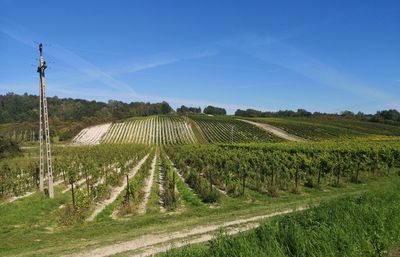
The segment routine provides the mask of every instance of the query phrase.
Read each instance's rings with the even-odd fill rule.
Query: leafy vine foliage
[[[111,144],[107,145],[102,145],[86,147],[59,147],[54,149],[54,153],[53,172],[54,182],[61,184],[62,188],[66,189],[70,189],[72,196],[72,202],[71,206],[67,206],[66,210],[71,210],[71,213],[81,219],[87,216],[94,204],[108,197],[113,187],[120,185],[124,182],[124,177],[127,171],[131,170],[150,150],[149,146],[126,144]],[[30,191],[34,191],[38,189],[39,171],[37,159],[31,159],[12,158],[14,159],[4,160],[0,165],[0,198],[4,199],[15,196],[20,196]]]
[[[325,185],[329,185],[338,187],[347,182],[359,183],[370,176],[384,176],[397,171],[400,166],[400,147],[396,141],[384,141],[382,142],[323,143],[260,145],[204,145],[170,146],[167,150],[168,154],[182,171],[191,187],[195,189],[203,199],[208,199],[207,195],[204,191],[211,193],[211,190],[206,191],[203,180],[208,180],[209,184],[223,190],[230,196],[239,196],[244,194],[246,188],[277,197],[279,191],[290,191],[296,193],[301,192],[303,187],[315,187],[319,188]]]

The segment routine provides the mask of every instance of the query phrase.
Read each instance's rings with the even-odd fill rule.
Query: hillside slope
[[[400,136],[400,126],[365,121],[361,121],[342,118],[326,117],[313,117],[309,118],[244,118],[244,119],[259,123],[263,123],[271,125],[281,129],[291,134],[310,140],[326,140],[344,138],[352,138],[378,135],[391,136]]]
[[[302,142],[306,141],[306,140],[298,136],[287,133],[286,131],[266,123],[260,123],[242,119],[240,119],[240,120],[248,123],[261,128],[281,138],[291,141]]]
[[[197,140],[189,124],[181,116],[148,116],[150,117],[132,118],[120,123],[114,123],[104,136],[102,140],[103,143],[126,143],[149,144],[184,144],[197,143]]]
[[[191,115],[190,117],[198,126],[202,132],[204,136],[209,143],[236,143],[267,142],[280,142],[284,140],[258,127],[243,121],[227,116],[217,116],[195,115]]]
[[[82,130],[79,134],[75,136],[73,140],[72,140],[74,144],[90,145],[99,144],[102,138],[107,132],[110,128],[111,127],[111,123],[107,123],[105,124],[99,125],[86,128]]]

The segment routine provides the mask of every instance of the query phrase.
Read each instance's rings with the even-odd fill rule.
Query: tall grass
[[[188,256],[271,256],[277,257],[282,256],[386,256],[387,250],[395,244],[400,243],[400,184],[398,178],[395,186],[375,192],[365,193],[357,197],[347,197],[325,202],[318,206],[303,212],[277,218],[264,222],[259,228],[233,236],[228,236],[221,233],[205,246],[192,246],[169,251],[162,255],[167,257]]]

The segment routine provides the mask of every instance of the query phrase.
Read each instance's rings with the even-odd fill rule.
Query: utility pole
[[[39,130],[40,152],[40,160],[39,187],[41,191],[44,191],[44,173],[45,167],[47,167],[48,183],[48,193],[50,198],[54,198],[53,179],[52,163],[51,156],[50,137],[48,116],[48,112],[46,95],[45,74],[45,70],[47,67],[42,54],[43,45],[40,42],[39,46],[40,56],[39,65],[37,71],[40,75],[40,105],[39,109],[40,113]],[[44,161],[44,151],[46,151],[46,161]]]

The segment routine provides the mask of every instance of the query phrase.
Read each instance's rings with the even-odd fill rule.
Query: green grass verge
[[[181,196],[185,203],[191,207],[195,207],[204,206],[204,205],[198,196],[189,189],[182,179],[177,173],[176,175],[176,179],[177,177],[176,184],[177,188]]]
[[[237,198],[223,197],[219,208],[186,208],[183,212],[172,215],[168,213],[159,213],[159,205],[157,211],[122,220],[114,220],[108,219],[95,222],[77,224],[70,226],[57,225],[55,213],[58,209],[59,205],[71,201],[69,194],[62,195],[58,192],[53,200],[30,197],[12,204],[0,205],[0,251],[2,256],[56,256],[90,250],[102,246],[126,241],[144,235],[167,232],[172,233],[179,230],[192,228],[192,227],[261,215],[299,206],[316,204],[320,201],[344,195],[352,195],[379,188],[388,187],[400,179],[396,177],[383,177],[369,180],[364,184],[349,184],[342,188],[325,187],[323,191],[312,189],[305,191],[299,195],[286,193],[277,198],[259,196],[255,199],[250,197],[244,198]],[[20,205],[19,209],[14,207]]]
[[[385,256],[391,248],[400,242],[400,185],[400,181],[398,178],[395,183],[385,188],[376,189],[358,196],[348,196],[324,202],[318,206],[302,212],[272,219],[263,223],[259,228],[232,236],[221,233],[206,245],[190,246],[179,249],[174,249],[160,255],[164,257],[197,256],[271,256],[275,257],[300,256]]]

